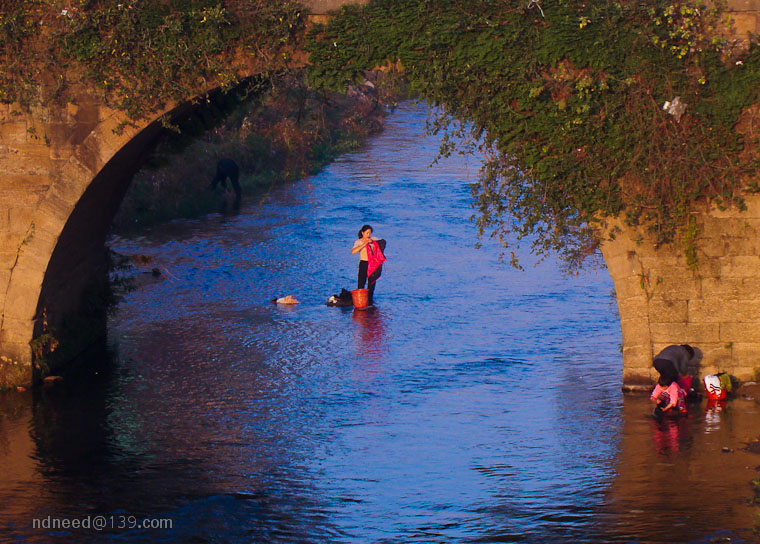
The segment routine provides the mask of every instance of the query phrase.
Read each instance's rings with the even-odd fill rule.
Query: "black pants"
[[[368,261],[360,260],[359,262],[358,279],[357,288],[364,288],[367,281]],[[368,300],[369,304],[373,304],[373,296],[376,282],[368,286]]]

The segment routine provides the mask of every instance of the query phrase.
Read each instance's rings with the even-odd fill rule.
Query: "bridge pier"
[[[123,195],[139,154],[160,129],[155,122],[146,122],[139,126],[121,126],[126,119],[123,113],[106,108],[95,98],[84,92],[77,94],[73,102],[58,108],[37,108],[29,112],[18,110],[11,105],[0,104],[0,202],[0,324],[0,387],[29,386],[33,381],[31,341],[43,332],[43,315],[54,330],[78,304],[82,294],[91,279],[102,272],[102,249],[109,225]]]
[[[702,359],[695,371],[701,376],[725,370],[741,380],[755,380],[760,372],[760,196],[752,195],[747,198],[748,210],[741,212],[735,209],[721,210],[715,207],[695,213],[699,234],[696,242],[698,263],[695,269],[689,269],[681,247],[658,247],[649,240],[639,240],[640,233],[617,223],[621,231],[614,240],[603,244],[602,253],[614,282],[623,340],[623,380],[625,385],[652,384],[657,375],[652,366],[652,356],[669,344],[691,344],[701,351]]]

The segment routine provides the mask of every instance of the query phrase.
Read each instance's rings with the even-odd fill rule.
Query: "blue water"
[[[685,424],[655,424],[645,398],[624,398],[621,392],[620,332],[610,278],[604,269],[566,277],[552,258],[539,264],[523,251],[524,273],[501,263],[497,246],[489,241],[477,250],[468,183],[477,179],[477,158],[455,156],[432,167],[439,141],[423,132],[427,108],[408,102],[389,117],[385,131],[359,151],[340,158],[315,177],[282,186],[247,202],[241,214],[175,222],[131,239],[113,238],[109,244],[118,253],[150,255],[153,263],[134,272],[140,287],[128,296],[109,325],[112,360],[85,370],[85,376],[24,406],[0,398],[0,462],[5,455],[12,470],[0,478],[0,526],[8,539],[41,542],[548,542],[702,542],[723,535],[751,539],[757,513],[749,502],[757,460],[740,447],[759,434],[756,403],[744,399],[717,416],[696,405]],[[376,308],[363,311],[325,306],[326,298],[356,283],[357,256],[349,253],[359,227],[366,222],[387,242],[387,261],[375,294]],[[88,514],[172,519],[172,529],[34,530],[30,520],[47,516],[76,518]],[[293,307],[272,304],[269,299],[290,294],[301,302]],[[155,266],[163,273],[155,280],[147,272]],[[710,472],[721,462],[719,482]]]

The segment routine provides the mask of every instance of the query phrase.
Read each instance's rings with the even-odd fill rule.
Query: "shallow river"
[[[342,157],[314,178],[276,188],[237,215],[176,222],[132,239],[113,239],[112,248],[120,253],[150,255],[164,274],[155,280],[138,269],[139,289],[130,294],[110,322],[111,361],[98,360],[66,378],[65,386],[36,394],[0,396],[0,541],[61,542],[709,542],[722,537],[753,543],[760,509],[750,503],[760,457],[742,448],[760,433],[759,405],[748,399],[733,400],[721,414],[706,410],[704,401],[678,422],[659,425],[652,420],[646,398],[621,394],[620,334],[610,278],[605,270],[565,278],[551,260],[521,272],[500,263],[493,244],[476,250],[467,183],[477,177],[478,161],[458,155],[431,168],[438,140],[424,135],[425,107],[405,103],[389,118],[385,132],[358,152]],[[361,224],[369,222],[387,243],[387,263],[377,288],[375,310],[358,311],[324,306],[328,296],[355,283],[357,259],[349,250]],[[33,527],[60,518],[72,520],[100,515],[108,521],[104,530]],[[144,519],[171,520],[171,530],[131,527]],[[270,298],[292,294],[302,303],[293,307],[273,305]]]

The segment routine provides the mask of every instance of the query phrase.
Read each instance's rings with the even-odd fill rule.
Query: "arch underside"
[[[60,111],[40,110],[26,113],[13,122],[17,140],[14,154],[3,154],[0,145],[0,165],[7,172],[20,172],[17,176],[0,178],[0,203],[7,206],[7,232],[0,246],[0,357],[0,387],[17,384],[28,385],[33,381],[32,362],[34,354],[30,341],[46,333],[53,336],[72,333],[72,326],[82,329],[92,329],[97,320],[70,319],[82,316],[87,302],[82,295],[107,280],[105,242],[110,226],[132,178],[165,130],[160,120],[164,116],[174,119],[185,116],[203,106],[206,100],[192,100],[159,112],[138,125],[126,124],[122,113],[105,108],[90,96],[82,95],[76,105],[68,104]],[[81,346],[71,345],[63,353],[75,354]],[[3,118],[12,118],[0,109],[0,135]],[[80,340],[91,341],[93,334],[82,334]],[[33,139],[29,127],[35,127],[34,133],[45,136]],[[220,92],[217,88],[203,96]]]

